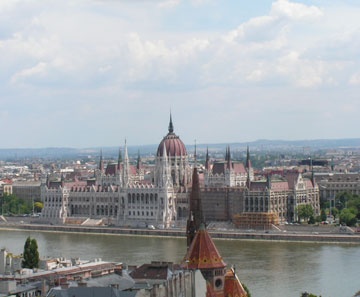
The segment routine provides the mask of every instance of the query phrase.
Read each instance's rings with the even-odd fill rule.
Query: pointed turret
[[[192,180],[192,186],[190,196],[190,204],[189,217],[187,223],[187,247],[189,248],[191,243],[193,240],[197,231],[199,230],[200,226],[204,221],[202,210],[201,198],[200,185],[198,173],[196,165],[194,166]]]
[[[246,163],[246,169],[249,171],[251,168],[251,161],[250,157],[249,146],[247,146],[247,150]]]
[[[311,179],[313,186],[314,188],[315,186],[315,181],[316,183],[315,179],[314,170],[313,164],[313,160],[311,158],[310,162],[311,172]]]
[[[202,210],[199,179],[196,166],[194,166],[193,172],[192,187],[190,197],[190,206],[189,217],[187,223],[187,252],[182,263],[182,268],[190,270],[200,270],[207,283],[206,286],[206,296],[230,296],[247,297],[247,295],[236,275],[234,270],[226,271],[226,267],[227,265],[221,256],[205,226]]]
[[[174,132],[174,128],[172,120],[172,115],[170,111],[170,118],[169,125],[168,129],[169,133],[173,133]]]
[[[227,164],[228,158],[228,147],[226,147],[225,157],[225,161]]]
[[[197,152],[196,141],[195,139],[194,150],[194,166],[197,167]]]
[[[130,176],[130,166],[129,161],[127,147],[127,143],[125,138],[124,153],[124,162],[123,166],[122,179],[123,185],[124,187],[128,185]]]
[[[248,170],[247,175],[247,180],[246,185],[249,190],[250,190],[251,186],[251,180],[250,173]]]
[[[207,146],[206,158],[205,163],[205,169],[208,170],[210,169],[210,164],[209,151]]]
[[[171,174],[169,166],[168,157],[166,147],[164,143],[163,152],[164,152],[162,158],[162,167],[161,172],[162,186],[165,187],[171,182]]]
[[[104,172],[104,167],[103,154],[101,149],[100,154],[99,169],[101,172]]]
[[[227,163],[227,167],[230,171],[232,169],[231,154],[230,150],[230,146],[228,146],[228,158]]]
[[[136,165],[136,167],[138,171],[141,170],[142,166],[141,161],[140,150],[138,150],[137,167]]]
[[[119,172],[121,170],[122,158],[121,148],[119,148],[118,161],[118,165],[117,165]]]

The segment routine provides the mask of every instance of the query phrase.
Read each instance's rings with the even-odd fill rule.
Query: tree
[[[360,198],[359,196],[355,196],[354,199],[349,200],[347,203],[347,208],[351,209],[352,208],[357,210],[357,218],[360,219]]]
[[[30,213],[32,209],[32,206],[31,201],[19,198],[13,194],[7,195],[9,194],[4,194],[2,200],[0,212],[6,214],[10,214],[8,213],[15,214],[19,214]]]
[[[321,218],[321,221],[326,221],[327,220],[327,216],[325,210],[323,209],[321,209],[321,216],[320,214]]]
[[[314,216],[314,211],[311,205],[299,205],[297,208],[297,214],[300,220],[302,217],[304,220],[308,220],[310,217]]]
[[[353,208],[349,209],[348,208],[344,208],[341,212],[339,217],[340,219],[340,223],[349,226],[354,226],[357,222],[357,217],[356,217],[358,212],[357,209]]]
[[[31,239],[29,235],[26,240],[24,247],[22,267],[25,268],[31,268],[29,269],[37,268],[39,267],[39,263],[40,259],[39,256],[38,247],[36,239]]]
[[[354,199],[354,195],[352,193],[348,192],[344,191],[346,192],[341,192],[336,195],[335,200],[335,204],[337,209],[342,210],[342,209],[347,207],[346,206],[347,201],[352,200]]]
[[[34,208],[35,212],[41,212],[44,206],[45,205],[41,202],[35,202],[34,204]]]
[[[248,297],[251,297],[251,294],[249,290],[245,284],[243,283],[241,283],[244,289],[247,294]]]
[[[337,216],[338,216],[339,212],[339,210],[337,208],[333,207],[332,209],[331,207],[331,213],[333,216],[335,220]]]
[[[311,216],[308,221],[308,224],[315,224],[316,221],[315,220],[314,216]]]

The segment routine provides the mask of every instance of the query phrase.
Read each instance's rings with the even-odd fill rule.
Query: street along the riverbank
[[[180,229],[158,229],[154,230],[144,229],[125,228],[101,226],[101,227],[95,226],[97,227],[70,225],[56,225],[34,224],[8,224],[2,223],[0,225],[0,229],[17,230],[42,231],[47,232],[64,232],[79,233],[125,235],[140,236],[178,237],[185,237],[185,231]],[[360,235],[356,234],[341,234],[325,233],[319,234],[307,233],[273,232],[269,233],[261,232],[255,232],[216,230],[210,230],[211,236],[216,239],[234,239],[257,240],[288,241],[318,242],[349,243],[360,244]]]

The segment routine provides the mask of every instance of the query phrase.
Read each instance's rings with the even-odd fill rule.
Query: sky
[[[158,144],[166,133],[171,109],[176,132],[186,144],[199,143],[225,143],[253,141],[259,139],[282,139],[286,140],[340,138],[357,138],[360,121],[360,2],[356,0],[310,0],[306,1],[278,0],[78,0],[0,0],[0,118],[1,148],[76,147],[98,147],[123,145],[125,137],[129,145]]]

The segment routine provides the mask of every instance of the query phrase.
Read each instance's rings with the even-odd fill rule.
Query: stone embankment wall
[[[183,237],[185,237],[185,230],[176,230],[172,229],[162,230],[135,229],[125,228],[103,227],[90,227],[80,226],[58,225],[44,225],[22,224],[20,225],[16,224],[5,224],[0,224],[0,229],[32,230],[34,231],[61,232],[91,233],[106,234],[117,234],[143,236]],[[329,242],[356,243],[360,244],[360,234],[305,234],[307,233],[302,234],[296,233],[297,234],[283,233],[241,232],[229,231],[210,231],[211,237],[218,239],[237,239],[256,240],[297,241],[320,242]]]

